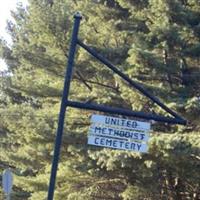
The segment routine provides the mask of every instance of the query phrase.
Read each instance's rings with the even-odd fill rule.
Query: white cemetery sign
[[[120,149],[133,151],[140,152],[147,152],[148,150],[147,141],[148,143],[150,127],[150,123],[126,119],[100,115],[92,115],[91,119],[91,123],[92,123],[89,129],[88,136],[88,144],[92,145],[112,148],[116,149]]]

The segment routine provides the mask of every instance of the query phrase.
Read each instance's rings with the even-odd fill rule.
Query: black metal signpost
[[[63,132],[65,113],[68,107],[98,111],[114,114],[129,116],[140,118],[148,120],[151,120],[173,124],[180,124],[185,125],[187,121],[177,114],[165,105],[158,99],[150,93],[140,85],[132,80],[106,59],[97,53],[92,49],[78,39],[78,34],[80,22],[82,18],[79,12],[74,15],[74,24],[70,48],[68,61],[66,74],[65,75],[65,79],[62,100],[60,110],[58,125],[56,138],[55,142],[54,153],[52,164],[50,180],[48,192],[48,200],[53,200],[58,165]],[[120,108],[115,108],[107,106],[89,103],[85,103],[73,101],[68,101],[68,97],[74,62],[74,58],[77,44],[84,49],[98,60],[104,64],[115,73],[127,82],[128,82],[130,86],[136,89],[140,92],[145,96],[150,99],[168,113],[173,117],[167,117],[149,113],[138,112]]]

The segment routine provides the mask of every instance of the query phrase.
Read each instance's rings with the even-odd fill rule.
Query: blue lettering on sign
[[[100,140],[100,144],[103,145],[104,145],[105,138],[101,138]]]
[[[117,141],[115,140],[113,140],[113,147],[115,147],[116,149],[117,145]]]
[[[105,124],[111,125],[120,126],[131,128],[137,128],[137,126],[138,126],[136,121],[134,121],[123,119],[113,118],[109,117],[105,117]]]
[[[138,140],[147,141],[148,139],[148,135],[146,135],[146,134],[142,132],[132,131],[116,129],[112,128],[102,127],[95,126],[95,127],[90,129],[90,132],[96,135],[101,135],[117,137],[125,138],[129,139]]]
[[[120,140],[109,138],[100,137],[90,136],[88,139],[88,143],[93,145],[100,146],[115,148],[120,149],[128,150],[132,150],[142,152],[146,152],[146,148],[145,144],[135,142],[131,142]],[[144,145],[144,147],[141,146]],[[143,151],[142,149],[143,147]]]
[[[95,133],[99,133],[100,135],[101,131],[101,127],[95,127]]]
[[[146,141],[147,142],[149,138],[149,136],[150,124],[145,122],[140,122],[133,120],[124,119],[107,116],[96,115],[92,115],[92,123],[93,123],[90,127],[88,137],[88,144],[105,147],[108,147],[117,149],[132,150],[138,152],[147,152],[148,148]]]
[[[95,144],[99,144],[98,143],[99,138],[97,136],[95,139]]]

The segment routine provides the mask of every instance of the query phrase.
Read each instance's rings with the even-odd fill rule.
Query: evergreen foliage
[[[199,59],[200,37],[200,5],[198,0],[84,0],[80,1],[64,0],[47,1],[43,0],[29,0],[29,5],[26,9],[19,5],[16,12],[11,12],[15,22],[8,22],[8,30],[12,38],[12,45],[7,44],[2,38],[0,42],[0,55],[6,62],[8,66],[8,73],[1,76],[0,109],[1,120],[0,125],[0,171],[10,166],[14,174],[14,184],[13,199],[18,200],[42,200],[46,199],[50,174],[54,143],[65,72],[73,21],[73,14],[79,9],[84,15],[78,37],[117,66],[130,77],[142,84],[168,106],[187,118],[189,123],[186,127],[155,123],[152,128],[151,138],[149,144],[149,152],[145,154],[95,147],[87,145],[87,133],[92,112],[74,109],[67,109],[67,116],[66,120],[56,185],[55,199],[60,200],[105,200],[111,199],[128,200],[140,200],[144,199],[153,200],[166,199],[181,200],[190,199],[195,200],[200,199],[200,128],[199,124],[200,118],[200,63]],[[150,101],[131,88],[118,77],[84,51],[79,48],[76,54],[75,65],[70,93],[70,99],[84,102],[88,101],[140,111],[166,114]]]

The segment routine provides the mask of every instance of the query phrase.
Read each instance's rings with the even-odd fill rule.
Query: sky
[[[0,6],[0,37],[2,37],[10,43],[10,38],[6,31],[6,22],[8,19],[12,19],[10,13],[11,10],[15,10],[16,6],[16,4],[20,2],[24,5],[27,5],[27,1],[29,0],[2,0]],[[1,58],[0,60],[0,71],[6,70],[6,66],[3,60]]]

